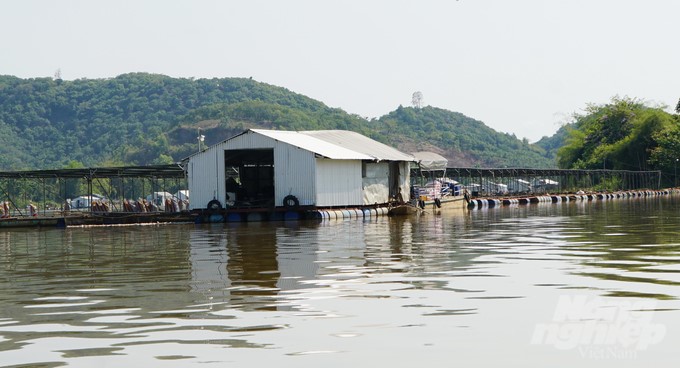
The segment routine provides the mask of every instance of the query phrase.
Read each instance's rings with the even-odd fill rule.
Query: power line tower
[[[413,93],[412,98],[412,103],[413,107],[418,108],[418,109],[422,107],[423,101],[423,96],[422,92],[418,91],[417,91]]]

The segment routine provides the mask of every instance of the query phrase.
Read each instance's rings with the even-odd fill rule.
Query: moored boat
[[[395,216],[412,215],[416,215],[422,213],[423,209],[420,208],[410,203],[405,203],[403,204],[398,204],[394,206],[389,208],[388,212],[388,216]]]
[[[466,195],[465,191],[458,182],[450,178],[446,177],[446,171],[448,160],[442,156],[432,152],[415,152],[411,154],[417,159],[419,177],[412,178],[412,201],[414,205],[424,210],[427,209],[437,210],[444,209],[462,209],[467,207]]]
[[[418,207],[424,210],[430,209],[434,210],[451,209],[465,209],[468,205],[465,195],[447,195],[439,198],[429,199],[424,199],[418,200]]]

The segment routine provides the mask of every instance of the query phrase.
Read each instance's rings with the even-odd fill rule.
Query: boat
[[[388,212],[387,211],[388,216],[394,216],[415,215],[420,214],[424,212],[424,210],[418,207],[411,203],[405,203],[401,204],[397,204],[393,206],[389,207]]]
[[[452,195],[448,196],[444,196],[440,198],[436,198],[431,200],[422,200],[418,203],[418,207],[424,210],[431,209],[435,211],[446,209],[457,209],[457,210],[466,208],[468,203],[466,197],[463,195]]]
[[[412,176],[412,192],[411,201],[412,205],[424,210],[431,209],[436,211],[443,209],[462,209],[467,207],[467,203],[469,196],[466,190],[456,181],[450,178],[446,177],[446,171],[448,160],[442,156],[433,152],[428,152],[423,151],[411,153],[416,159],[418,167],[416,171],[417,176]]]

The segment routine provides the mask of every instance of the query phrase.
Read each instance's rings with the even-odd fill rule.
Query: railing
[[[417,169],[411,171],[412,181],[416,184],[444,176],[459,182],[462,188],[479,195],[510,194],[524,193],[528,194],[554,192],[575,192],[581,190],[591,190],[612,191],[646,189],[659,190],[662,186],[662,171],[595,170],[526,169],[518,168],[447,168],[445,173],[440,171],[436,173],[421,172]]]

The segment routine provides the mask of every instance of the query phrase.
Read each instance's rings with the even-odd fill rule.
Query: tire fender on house
[[[222,209],[222,205],[220,201],[216,199],[214,199],[207,203],[207,209],[212,210],[218,210]]]
[[[287,195],[283,200],[283,206],[288,209],[293,208],[298,208],[299,206],[299,201],[297,197],[293,195]]]

